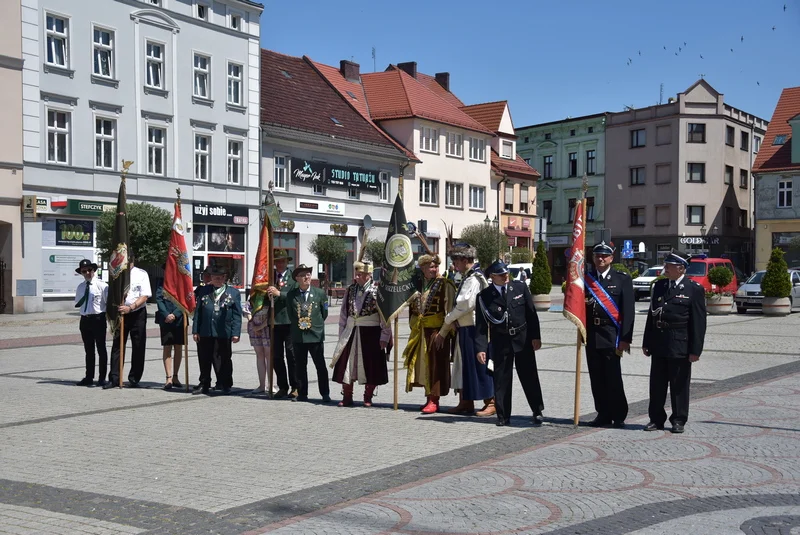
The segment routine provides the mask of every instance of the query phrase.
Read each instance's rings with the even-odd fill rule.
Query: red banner
[[[267,298],[266,290],[270,285],[270,281],[273,268],[270,256],[270,249],[272,245],[270,237],[269,226],[269,221],[265,219],[262,225],[258,248],[256,254],[250,293],[251,313],[254,314],[260,310],[264,305]]]
[[[189,255],[185,241],[180,201],[176,201],[172,229],[166,262],[163,287],[163,292],[166,297],[180,307],[187,316],[195,310],[195,300]]]
[[[586,338],[586,317],[584,272],[585,250],[585,225],[583,209],[583,202],[576,203],[573,230],[573,240],[569,260],[563,311],[564,316],[576,325],[585,344]]]

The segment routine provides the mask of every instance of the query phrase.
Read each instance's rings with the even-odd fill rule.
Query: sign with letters
[[[222,226],[235,225],[245,225],[249,223],[248,210],[246,207],[219,204],[193,203],[193,223],[208,223],[217,224]]]
[[[377,171],[366,170],[356,167],[336,165],[297,158],[291,158],[291,176],[293,181],[299,182],[311,185],[321,185],[329,187],[348,188],[357,188],[361,190],[378,191],[378,175]]]

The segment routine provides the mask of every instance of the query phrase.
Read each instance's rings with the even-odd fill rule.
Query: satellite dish
[[[368,215],[364,215],[364,219],[361,223],[361,224],[364,228],[368,230],[372,228],[372,218]]]

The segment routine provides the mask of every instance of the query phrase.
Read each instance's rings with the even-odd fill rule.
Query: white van
[[[514,264],[509,264],[508,268],[511,280],[518,280],[526,282],[530,280],[532,272],[532,263],[516,263]]]

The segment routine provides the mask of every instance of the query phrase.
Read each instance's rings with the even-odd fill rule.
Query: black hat
[[[484,271],[487,276],[496,275],[500,275],[507,274],[508,270],[507,265],[503,262],[498,260],[493,263]]]
[[[208,267],[210,267],[210,275],[214,276],[217,275],[227,275],[228,273],[227,268],[226,270],[224,266],[217,264],[212,264]]]
[[[593,249],[593,254],[604,255],[613,255],[615,251],[613,244],[608,244],[607,245],[605,241],[601,241],[601,242],[595,245]]]
[[[690,256],[684,253],[672,250],[666,257],[664,260],[664,264],[671,264],[680,265],[684,267],[688,267],[689,265]]]
[[[311,273],[313,270],[313,268],[305,265],[306,264],[301,264],[294,268],[294,269],[292,273],[292,278],[295,279],[301,274],[306,272]]]
[[[80,274],[81,270],[87,267],[90,267],[92,271],[96,271],[98,269],[98,265],[96,263],[90,262],[92,261],[88,259],[84,259],[80,261],[78,268],[76,268],[75,272],[79,274]]]

